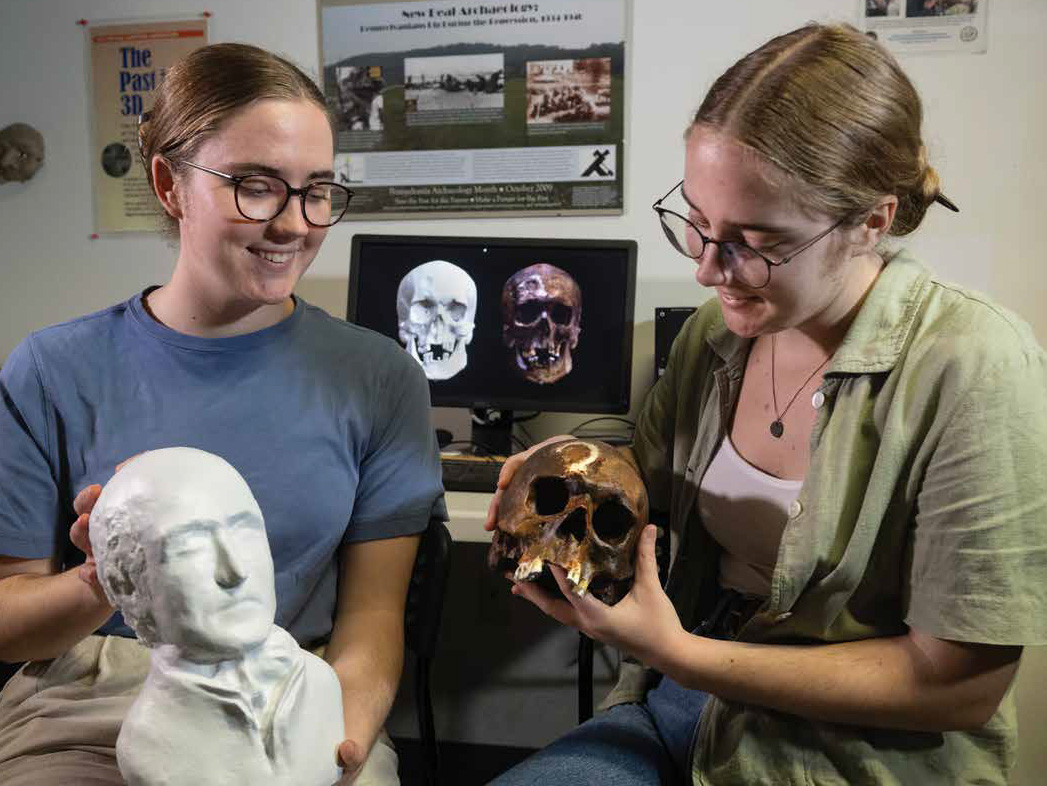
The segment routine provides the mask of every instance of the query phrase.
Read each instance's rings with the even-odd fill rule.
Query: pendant
[[[782,437],[784,430],[784,425],[780,419],[777,419],[771,423],[769,429],[772,436],[777,439]]]

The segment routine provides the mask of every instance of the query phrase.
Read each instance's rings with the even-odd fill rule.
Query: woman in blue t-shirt
[[[346,727],[336,754],[357,783],[396,783],[396,757],[382,728],[402,672],[403,609],[419,533],[442,508],[438,452],[429,419],[428,385],[420,369],[394,342],[330,317],[292,294],[333,225],[342,218],[352,193],[333,179],[333,130],[321,91],[292,63],[251,45],[219,44],[198,48],[169,70],[138,130],[141,156],[168,230],[178,240],[178,256],[170,281],[106,310],[31,334],[10,356],[0,379],[0,660],[29,662],[0,695],[0,782],[8,784],[122,783],[113,751],[120,724],[148,669],[149,651],[135,640],[100,590],[88,538],[89,512],[120,461],[146,450],[182,444],[222,455],[246,478],[262,508],[274,557],[278,623],[306,647],[322,646],[341,683]]]

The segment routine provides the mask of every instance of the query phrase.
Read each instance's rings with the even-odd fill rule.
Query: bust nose
[[[247,577],[247,572],[232,548],[224,533],[215,532],[216,561],[214,578],[216,583],[224,589],[232,589],[243,583]]]

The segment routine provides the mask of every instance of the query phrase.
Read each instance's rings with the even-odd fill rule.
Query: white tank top
[[[698,497],[699,511],[706,529],[722,548],[719,581],[721,586],[754,595],[768,596],[779,545],[787,521],[789,505],[799,496],[802,481],[777,478],[754,467],[737,453],[729,437],[725,437],[700,483]]]

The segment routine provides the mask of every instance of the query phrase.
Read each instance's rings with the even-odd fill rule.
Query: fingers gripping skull
[[[519,270],[506,283],[502,293],[503,341],[512,353],[512,365],[520,375],[532,382],[546,385],[560,380],[572,371],[571,351],[578,345],[581,323],[581,290],[573,278],[560,268],[544,263],[538,263]]]
[[[473,338],[477,301],[477,289],[474,281],[462,268],[444,260],[434,260],[414,268],[401,280],[397,295],[398,332],[400,341],[415,360],[421,364],[427,377],[432,380],[446,380],[460,372],[467,364],[466,348]]]
[[[575,594],[582,595],[588,591],[606,603],[614,604],[628,591],[634,572],[635,554],[640,534],[648,519],[648,498],[641,478],[631,464],[614,447],[595,440],[570,440],[552,444],[535,452],[515,473],[499,505],[499,523],[488,554],[488,565],[495,571],[513,570],[517,581],[538,581],[548,563],[562,566]]]

